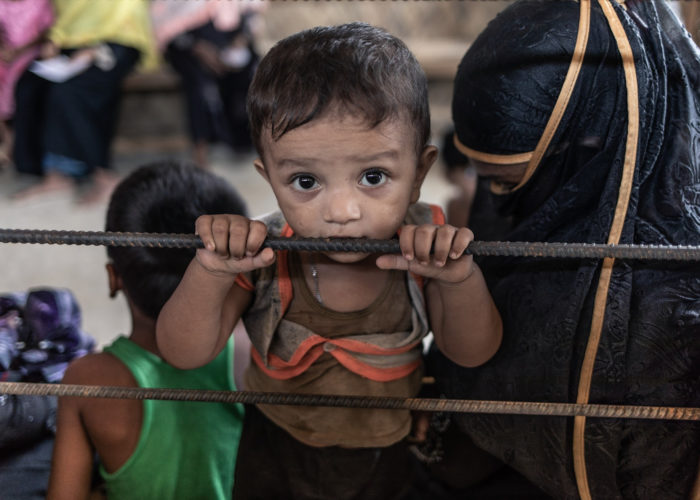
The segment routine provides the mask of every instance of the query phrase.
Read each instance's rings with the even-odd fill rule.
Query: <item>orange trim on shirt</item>
[[[378,355],[392,355],[404,353],[416,347],[419,342],[398,348],[385,349],[360,341],[344,339],[329,340],[315,334],[302,342],[289,361],[283,359],[273,354],[268,354],[268,364],[266,365],[258,352],[253,348],[252,356],[257,365],[270,377],[280,380],[292,378],[306,371],[325,351],[330,353],[344,366],[353,372],[374,380],[393,380],[409,374],[421,364],[420,359],[403,365],[387,368],[377,368],[357,360],[351,353],[358,353]],[[327,346],[333,346],[329,350]]]
[[[299,345],[289,360],[287,361],[276,355],[268,353],[268,363],[271,368],[286,368],[295,366],[301,363],[306,354],[318,345],[325,343],[327,339],[318,335],[312,335],[299,344]]]
[[[243,273],[239,273],[236,278],[234,283],[244,290],[251,292],[255,290],[255,288],[249,279]]]
[[[374,381],[383,382],[400,379],[408,375],[421,366],[422,362],[421,358],[400,366],[385,368],[378,368],[362,362],[343,349],[327,351],[345,368],[352,372]],[[259,353],[255,349],[251,349],[251,356],[256,365],[268,376],[277,380],[286,380],[297,376],[305,372],[325,351],[320,343],[308,351],[299,365],[282,368],[271,368],[266,366]],[[272,364],[287,364],[282,360],[273,354],[268,355]]]
[[[292,378],[299,375],[307,370],[324,352],[321,345],[317,345],[308,352],[308,356],[304,359],[302,363],[296,366],[285,368],[275,369],[271,369],[266,366],[259,353],[255,349],[251,349],[251,355],[253,360],[266,375],[277,380],[284,380]],[[272,354],[267,354],[272,364],[286,363],[278,357]]]
[[[368,343],[351,339],[330,339],[317,335],[312,335],[300,343],[290,359],[286,361],[279,357],[273,354],[268,354],[268,365],[272,368],[276,368],[283,369],[299,365],[304,359],[310,351],[320,344],[327,344],[344,350],[360,354],[383,355],[393,355],[405,353],[416,347],[421,342],[419,341],[401,347],[393,348],[384,348]]]
[[[422,360],[418,359],[408,364],[395,367],[385,368],[379,368],[363,363],[345,351],[341,350],[333,350],[330,353],[339,363],[352,372],[374,381],[381,382],[386,382],[399,379],[407,376],[421,366]]]
[[[432,219],[434,224],[444,225],[446,222],[445,215],[441,207],[437,205],[430,204],[431,213],[432,215]]]
[[[348,351],[361,354],[384,355],[393,355],[407,352],[416,347],[422,341],[418,341],[401,347],[393,348],[383,348],[376,345],[356,340],[339,338],[337,339],[327,340],[327,344],[334,345]]]
[[[281,237],[289,237],[293,236],[294,233],[292,228],[290,227],[288,223],[285,223],[280,234]]]

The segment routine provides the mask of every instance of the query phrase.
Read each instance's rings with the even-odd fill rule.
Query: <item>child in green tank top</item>
[[[90,398],[61,398],[59,402],[57,431],[48,496],[51,500],[85,498],[90,495],[94,460],[97,455],[103,491],[109,499],[230,499],[232,494],[234,469],[243,420],[243,407],[239,405],[188,402],[123,400]],[[110,386],[237,390],[234,378],[234,338],[236,361],[249,359],[248,339],[242,327],[238,328],[217,358],[195,370],[179,370],[164,362],[155,343],[155,324],[159,311],[179,282],[194,253],[193,249],[109,248],[107,267],[111,297],[123,290],[132,316],[132,331],[128,337],[120,336],[101,353],[86,356],[70,364],[62,383]],[[199,215],[213,211],[244,215],[245,206],[235,190],[222,179],[193,166],[164,162],[139,168],[121,182],[112,195],[106,221],[106,231],[180,233],[189,231]]]

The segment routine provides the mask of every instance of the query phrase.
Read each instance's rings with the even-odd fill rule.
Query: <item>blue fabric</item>
[[[42,162],[44,170],[47,173],[51,171],[57,171],[66,176],[75,177],[82,177],[88,173],[89,168],[85,162],[62,155],[49,152],[45,154]]]

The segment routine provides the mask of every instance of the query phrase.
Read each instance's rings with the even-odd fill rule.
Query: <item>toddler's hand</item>
[[[208,215],[200,216],[196,221],[196,232],[206,247],[197,251],[196,258],[200,265],[213,274],[235,274],[246,272],[272,264],[276,258],[274,252],[271,248],[260,249],[267,235],[267,229],[264,223],[237,215],[223,214],[221,215]]]
[[[408,225],[402,227],[399,239],[402,255],[384,255],[379,257],[376,262],[378,267],[385,269],[396,269],[407,270],[422,276],[433,278],[448,283],[459,283],[470,277],[473,271],[473,256],[462,254],[473,239],[473,233],[467,228],[459,228],[449,225],[443,225],[439,226],[427,224],[422,226]]]

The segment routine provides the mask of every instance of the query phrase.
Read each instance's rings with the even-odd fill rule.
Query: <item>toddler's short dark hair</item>
[[[135,170],[119,184],[111,196],[106,219],[106,231],[125,232],[194,233],[196,217],[205,214],[224,213],[246,215],[245,204],[233,187],[224,179],[192,165],[169,161],[145,165]],[[195,249],[128,247],[108,247],[107,252],[117,273],[121,276],[126,292],[134,304],[147,316],[156,319],[162,307],[176,288],[195,253]]]
[[[253,141],[262,156],[261,137],[264,130],[269,130],[274,141],[286,133],[319,117],[332,106],[340,106],[341,110],[357,114],[365,118],[371,129],[387,119],[408,119],[416,132],[416,150],[418,155],[428,143],[430,136],[430,117],[428,99],[427,79],[417,60],[403,42],[382,29],[363,23],[350,23],[338,26],[318,27],[302,31],[279,41],[260,62],[248,93],[248,111]]]

